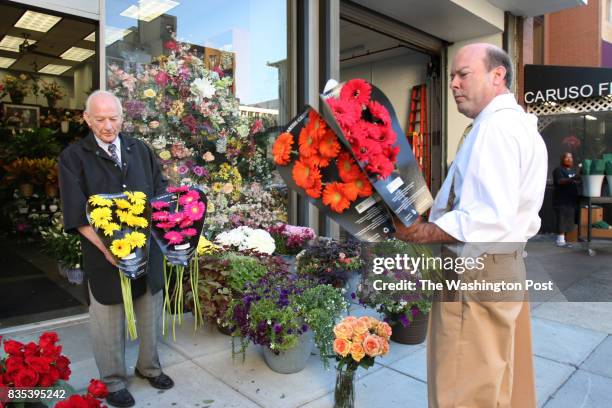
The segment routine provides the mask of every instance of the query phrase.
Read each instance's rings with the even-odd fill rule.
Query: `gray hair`
[[[512,86],[513,76],[514,76],[512,62],[510,56],[502,49],[498,47],[493,45],[489,45],[486,49],[485,60],[485,65],[488,71],[490,71],[500,66],[504,67],[506,71],[505,80],[507,89]]]
[[[122,105],[120,99],[116,95],[111,92],[103,90],[96,90],[89,95],[86,101],[86,105],[85,112],[90,113],[90,109],[92,101],[94,98],[101,95],[109,97],[113,99],[117,105],[120,117],[124,116],[123,115],[123,110]]]

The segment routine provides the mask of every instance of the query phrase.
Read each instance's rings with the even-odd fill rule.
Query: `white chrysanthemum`
[[[198,96],[204,98],[210,98],[215,95],[216,90],[213,84],[208,79],[204,78],[197,78],[191,83],[190,90],[193,95]]]
[[[257,229],[251,231],[247,238],[246,243],[247,248],[263,253],[270,255],[275,251],[275,242],[271,235],[266,231],[262,229]]]

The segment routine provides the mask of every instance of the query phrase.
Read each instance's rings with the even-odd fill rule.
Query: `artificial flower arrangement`
[[[349,232],[365,241],[378,241],[393,231],[392,222],[387,210],[380,202],[380,198],[375,194],[367,175],[355,162],[353,156],[348,149],[341,144],[336,134],[323,118],[312,107],[308,109],[291,122],[286,132],[281,133],[274,143],[272,150],[275,164],[288,187],[295,190],[328,214]]]
[[[368,178],[386,205],[404,225],[410,226],[433,204],[433,200],[413,154],[412,149],[406,137],[397,137],[404,134],[391,104],[387,97],[377,88],[363,79],[353,79],[336,86],[321,95],[321,114],[336,134],[341,144],[352,152],[360,168],[366,172]],[[401,164],[397,159],[401,151],[402,157]]]
[[[138,278],[146,273],[148,257],[150,232],[149,223],[151,212],[151,207],[147,200],[147,196],[142,192],[134,192],[126,191],[118,194],[99,194],[89,197],[86,209],[87,219],[105,246],[116,260],[118,266],[128,333],[133,340],[137,337],[130,280]]]
[[[13,340],[3,340],[0,335],[0,344],[3,344],[3,349],[6,354],[4,358],[0,357],[0,387],[23,388],[32,388],[36,387],[47,388],[52,388],[59,391],[48,396],[56,398],[68,392],[72,392],[72,388],[66,383],[71,375],[70,362],[69,358],[62,354],[62,346],[58,344],[59,338],[55,332],[44,332],[39,338],[38,343],[30,342],[26,344]],[[42,402],[50,402],[50,399],[46,399]]]
[[[392,334],[392,329],[390,325],[369,316],[358,317],[348,316],[335,326],[333,330],[335,337],[333,344],[333,348],[338,365],[335,392],[335,408],[354,407],[354,377],[359,366],[367,369],[373,366],[376,358],[387,354],[389,350],[389,340]]]
[[[51,82],[47,82],[41,79],[40,83],[40,87],[39,91],[41,95],[45,96],[48,100],[56,101],[63,98],[66,94],[63,88],[58,84],[55,81]]]
[[[168,187],[166,193],[152,199],[151,206],[154,210],[151,216],[153,224],[152,233],[164,256],[164,276],[165,288],[164,311],[173,314],[172,330],[174,339],[176,322],[182,323],[183,307],[184,302],[183,279],[185,267],[189,267],[189,281],[193,293],[198,286],[199,274],[199,263],[196,255],[203,226],[206,209],[206,198],[203,192],[197,189],[186,186]],[[195,296],[193,303],[193,311],[195,318],[195,329],[199,325],[201,313],[198,298]],[[172,275],[176,277],[173,295],[169,294],[170,282]],[[165,334],[165,314],[164,312],[162,327]]]
[[[22,73],[16,77],[10,74],[6,75],[2,81],[2,86],[0,89],[0,93],[1,91],[0,97],[3,97],[7,94],[9,94],[13,100],[13,102],[17,102],[21,99],[28,93],[31,88],[30,79],[26,74]]]
[[[58,402],[53,408],[106,408],[106,406],[99,400],[107,397],[109,392],[106,386],[101,380],[91,379],[86,394],[82,395],[76,394],[71,395],[68,399]]]
[[[283,255],[296,255],[311,241],[316,237],[313,229],[308,227],[296,226],[283,223],[278,223],[266,230],[274,237],[276,248],[276,254]]]

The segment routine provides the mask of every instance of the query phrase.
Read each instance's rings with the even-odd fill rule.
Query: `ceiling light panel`
[[[15,52],[19,52],[19,46],[24,42],[24,38],[16,37],[7,35],[2,38],[0,42],[0,49]],[[34,40],[28,39],[28,44],[33,44],[37,42]]]
[[[83,39],[86,41],[95,42],[96,40],[96,35],[95,31]]]
[[[48,31],[56,24],[61,20],[61,17],[35,12],[28,10],[21,17],[14,26],[18,28],[22,28],[35,31],[44,32]]]
[[[44,67],[37,72],[42,73],[54,75],[60,75],[71,68],[73,68],[71,66],[61,65],[51,64],[49,64]]]
[[[71,47],[60,56],[62,59],[76,61],[83,61],[88,58],[95,54],[95,51],[88,49],[81,48],[77,47]]]
[[[142,21],[149,22],[170,10],[180,4],[179,2],[168,0],[139,0],[138,5],[132,5],[119,14],[125,17],[136,19]]]
[[[11,66],[16,60],[17,59],[2,57],[0,57],[0,68],[7,68]]]

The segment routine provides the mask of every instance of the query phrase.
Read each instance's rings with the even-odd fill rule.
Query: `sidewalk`
[[[560,298],[574,296],[578,293],[592,293],[592,299],[597,299],[597,291],[612,289],[611,247],[607,246],[593,258],[574,250],[562,252],[545,246],[528,249],[528,269],[565,277],[563,293],[554,295],[554,301],[534,303],[532,307],[532,320],[538,406],[546,408],[600,408],[609,406],[609,391],[612,387],[612,303],[599,302],[563,303]],[[312,355],[305,371],[289,375],[275,374],[266,365],[257,346],[249,346],[244,364],[239,357],[232,362],[230,337],[205,328],[193,333],[192,320],[189,316],[177,332],[176,343],[169,337],[162,339],[160,351],[164,371],[176,381],[175,389],[161,392],[152,388],[143,380],[132,377],[130,387],[139,407],[273,407],[332,407],[335,372],[324,370],[317,356]],[[360,370],[356,388],[356,407],[427,407],[425,345],[409,346],[391,343],[391,352],[369,370]],[[2,335],[24,341],[37,338],[43,330],[57,330],[65,353],[72,361],[71,384],[77,389],[84,389],[91,378],[99,377],[91,352],[87,318],[83,317],[57,327],[39,328],[10,334],[5,331]],[[126,350],[128,372],[133,373],[138,344],[131,342]],[[589,271],[579,279],[569,279],[588,262]],[[352,314],[372,314],[373,311],[354,305]]]

